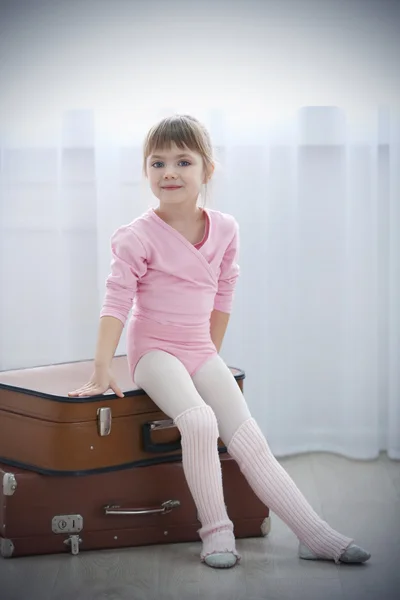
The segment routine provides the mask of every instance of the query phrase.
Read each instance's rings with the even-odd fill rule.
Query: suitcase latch
[[[65,545],[70,545],[72,554],[76,556],[79,552],[79,545],[83,540],[79,537],[79,533],[83,528],[83,517],[78,514],[71,514],[69,515],[58,515],[52,518],[52,529],[53,533],[60,534],[70,533],[69,537],[63,541]]]
[[[78,514],[70,514],[68,515],[58,515],[53,517],[52,522],[52,531],[57,534],[62,533],[79,533],[83,528],[83,517]]]
[[[98,426],[98,432],[100,436],[107,436],[111,433],[112,417],[111,407],[102,407],[97,410]]]
[[[78,536],[80,535],[70,535],[68,539],[64,540],[64,544],[72,546],[71,547],[71,554],[74,555],[78,555],[79,553],[79,545],[82,541],[82,539]]]

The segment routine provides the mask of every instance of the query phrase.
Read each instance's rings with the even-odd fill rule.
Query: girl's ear
[[[213,164],[208,164],[205,169],[205,174],[203,183],[206,184],[211,178],[215,170],[215,165]]]

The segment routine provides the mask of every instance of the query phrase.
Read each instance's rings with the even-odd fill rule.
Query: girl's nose
[[[164,178],[167,179],[175,178],[178,176],[173,168],[174,167],[166,167],[164,174]]]

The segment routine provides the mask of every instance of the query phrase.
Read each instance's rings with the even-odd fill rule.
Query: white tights
[[[135,371],[135,381],[152,399],[166,415],[173,419],[181,434],[182,462],[186,480],[195,502],[202,527],[198,532],[203,542],[201,558],[216,552],[232,552],[237,556],[232,522],[228,517],[224,501],[220,460],[217,446],[218,436],[224,442],[230,455],[235,459],[248,482],[261,501],[280,517],[306,546],[320,557],[333,558],[336,562],[353,540],[338,533],[317,515],[284,469],[273,456],[266,440],[250,412],[243,395],[231,371],[218,355],[210,359],[191,377],[181,362],[170,354],[160,351],[151,351],[140,360]]]
[[[191,377],[180,360],[168,353],[160,351],[152,351],[145,355],[139,362],[135,371],[135,383],[145,391],[165,414],[174,420],[187,409],[207,405],[211,407],[216,417],[221,440],[227,447],[234,434],[243,422],[251,417],[250,411],[239,387],[229,368],[219,355],[210,359]]]

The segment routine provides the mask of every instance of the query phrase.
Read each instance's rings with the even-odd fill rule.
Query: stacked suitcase
[[[117,398],[113,393],[91,398],[68,398],[68,392],[80,386],[89,378],[94,364],[88,361],[4,372],[0,372],[0,556],[7,557],[63,552],[77,554],[81,551],[153,544],[195,541],[199,539],[197,512],[183,473],[179,432],[172,422],[143,391],[132,385],[125,356],[114,358],[113,370],[125,397]],[[253,493],[236,464],[219,440],[219,447],[226,505],[238,538],[267,535],[269,528],[269,511]],[[244,373],[237,369],[231,369],[239,386],[243,390]]]

